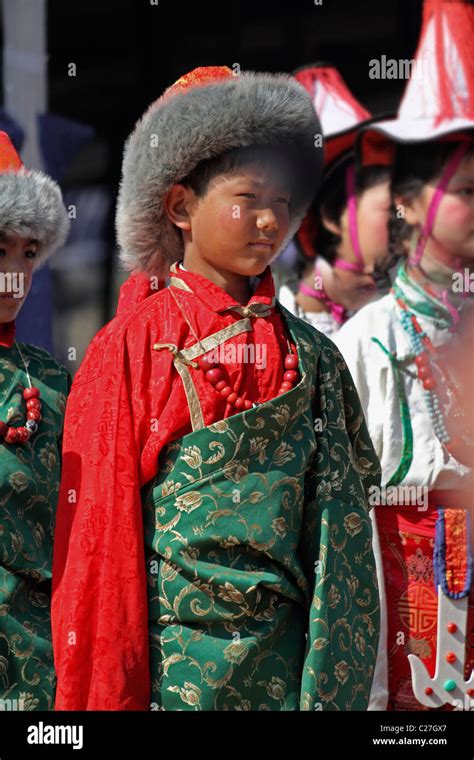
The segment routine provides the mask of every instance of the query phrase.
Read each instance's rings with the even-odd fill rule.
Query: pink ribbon
[[[428,239],[432,231],[437,211],[447,186],[463,158],[469,146],[469,142],[465,139],[458,147],[446,167],[439,182],[435,192],[431,200],[426,219],[419,237],[415,251],[413,255],[410,259],[410,263],[414,266],[418,265],[421,259]]]
[[[331,315],[337,323],[342,325],[347,319],[347,315],[345,307],[331,300],[323,288],[319,289],[315,289],[304,282],[301,282],[299,286],[299,291],[306,295],[319,299],[327,306]],[[317,263],[316,263],[314,272],[315,276],[319,276],[322,283],[322,278]]]

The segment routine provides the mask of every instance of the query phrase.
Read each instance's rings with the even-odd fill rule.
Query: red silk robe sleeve
[[[140,489],[155,476],[162,447],[191,431],[188,405],[182,382],[173,365],[173,357],[169,350],[155,350],[155,344],[185,346],[196,342],[169,289],[147,296],[147,285],[143,278],[126,281],[134,296],[124,304],[120,315],[96,335],[75,378],[66,411],[63,450],[63,469],[57,513],[53,569],[52,629],[55,662],[58,679],[55,709],[149,710],[150,683],[148,645],[148,614],[142,512]],[[261,401],[275,396],[282,380],[286,343],[280,321],[275,318],[274,323],[256,322],[257,340],[268,345],[265,375],[250,375],[242,361],[229,368],[233,381]],[[196,331],[207,336],[240,319],[238,315],[216,313],[200,299],[185,293]],[[231,408],[205,379],[201,370],[191,369],[206,425],[233,413]],[[245,343],[246,337],[238,335],[233,341]]]
[[[148,618],[146,581],[136,428],[131,400],[132,392],[127,343],[103,331],[93,341],[75,379],[67,406],[63,447],[63,470],[57,513],[53,570],[52,628],[57,684],[55,710],[149,710]]]

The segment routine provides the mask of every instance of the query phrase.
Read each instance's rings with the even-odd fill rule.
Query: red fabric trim
[[[303,220],[303,221],[297,233],[297,237],[305,257],[311,260],[316,259],[317,255],[315,244],[317,233],[317,229],[318,225],[317,221],[317,217],[314,209],[310,208]]]
[[[445,574],[448,587],[450,591],[455,593],[462,592],[465,588],[468,565],[468,538],[466,524],[466,514],[463,510],[457,509],[444,509],[445,531]]]
[[[15,321],[0,324],[0,346],[6,347],[8,348],[12,347],[14,340],[16,331]]]
[[[324,140],[324,163],[326,169],[340,156],[354,147],[358,134],[359,127],[355,127],[354,129],[344,134],[326,138]]]
[[[386,136],[370,128],[362,133],[360,140],[360,159],[362,167],[373,165],[380,165],[389,166],[393,163],[395,152],[395,144]]]

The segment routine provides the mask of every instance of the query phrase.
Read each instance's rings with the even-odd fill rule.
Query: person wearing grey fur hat
[[[63,465],[54,552],[52,623],[58,683],[55,708],[66,710],[366,710],[378,637],[378,602],[367,505],[368,487],[378,482],[379,469],[349,373],[331,341],[283,308],[276,299],[270,263],[296,231],[317,188],[322,163],[318,119],[305,88],[288,75],[245,73],[235,76],[226,66],[196,69],[180,79],[149,108],[126,143],[117,212],[117,230],[122,262],[132,273],[122,288],[116,317],[96,335],[75,378],[66,414]]]
[[[0,531],[0,606],[2,610],[2,635],[0,639],[0,709],[49,710],[53,708],[55,679],[51,638],[50,608],[53,534],[61,465],[61,439],[66,400],[70,386],[70,378],[66,370],[45,350],[15,341],[15,319],[26,299],[34,272],[66,239],[69,223],[59,187],[43,173],[25,170],[6,132],[0,132],[0,505],[2,509],[2,527]]]
[[[223,67],[207,67],[180,79],[152,104],[136,125],[126,144],[117,209],[116,229],[124,268],[166,276],[171,264],[183,256],[183,240],[179,230],[165,213],[164,198],[173,185],[191,174],[200,163],[236,149],[256,145],[299,146],[303,157],[299,183],[301,191],[292,212],[285,245],[299,227],[317,186],[322,167],[322,151],[315,148],[315,140],[321,131],[318,119],[302,86],[291,77],[283,75],[244,73],[235,76]]]

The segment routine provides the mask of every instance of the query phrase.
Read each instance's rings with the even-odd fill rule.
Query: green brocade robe
[[[70,382],[68,372],[44,350],[20,343],[20,349],[27,363],[32,384],[41,390],[42,418],[38,430],[27,444],[17,445],[0,442],[0,710],[49,710],[53,708],[55,680],[51,639],[50,610],[54,520],[60,479],[60,448],[64,413]],[[16,347],[0,346],[0,419],[16,427],[25,423],[26,411],[22,390],[29,386],[24,366]]]
[[[340,353],[328,338],[282,309],[299,354],[300,383],[292,390],[272,400],[187,435],[169,445],[160,458],[157,477],[143,489],[149,613],[149,639],[152,710],[367,710],[378,644],[379,604],[367,495],[370,487],[380,483],[380,466],[372,446],[352,379]]]

